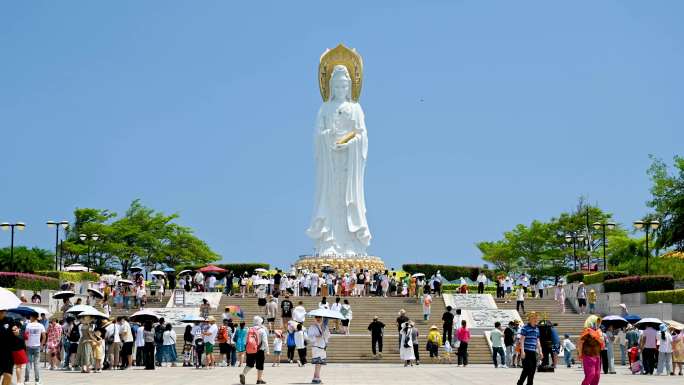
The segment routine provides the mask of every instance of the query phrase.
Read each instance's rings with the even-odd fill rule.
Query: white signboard
[[[215,309],[219,306],[222,294],[223,293],[217,292],[185,292],[185,307],[197,307],[201,304],[203,299],[207,299],[209,304],[212,309]],[[175,304],[175,295],[169,299],[169,301],[166,306],[168,308],[178,307],[180,306]]]

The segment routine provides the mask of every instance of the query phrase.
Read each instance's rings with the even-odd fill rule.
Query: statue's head
[[[336,65],[333,71],[330,82],[330,87],[331,93],[330,100],[342,100],[351,101],[351,79],[347,70],[346,66],[342,65]]]

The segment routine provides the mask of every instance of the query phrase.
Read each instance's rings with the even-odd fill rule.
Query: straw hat
[[[432,325],[430,328],[430,330],[439,330],[437,326],[436,325]]]
[[[207,319],[208,322],[211,323],[215,323],[216,321],[215,317],[211,316],[210,315]]]

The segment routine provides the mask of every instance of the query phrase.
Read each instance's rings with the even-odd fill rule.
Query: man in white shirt
[[[34,313],[30,317],[31,321],[26,326],[26,333],[29,337],[26,341],[26,350],[28,354],[28,364],[26,365],[25,376],[25,383],[28,383],[29,377],[29,372],[32,365],[33,367],[33,372],[36,379],[36,385],[40,385],[40,349],[45,343],[46,338],[45,331],[45,326],[38,321],[38,315]]]
[[[340,297],[336,297],[335,303],[331,304],[330,310],[338,312],[340,312],[342,308],[342,306],[340,302]],[[339,327],[340,323],[339,319],[334,319],[333,324],[333,332],[336,332]]]
[[[216,277],[213,275],[212,275],[208,278],[207,282],[208,290],[209,292],[213,292],[215,291],[216,281]]]
[[[245,384],[246,379],[246,375],[252,368],[256,367],[257,371],[257,384],[263,384],[267,383],[263,379],[264,364],[266,355],[269,354],[268,331],[263,325],[263,319],[259,316],[254,316],[254,325],[251,329],[255,330],[259,335],[258,339],[259,343],[257,353],[246,353],[246,365],[242,372],[239,376],[241,384]]]
[[[306,314],[306,310],[304,306],[302,301],[299,301],[298,306],[295,307],[293,313],[293,320],[299,323],[304,323]]]
[[[213,352],[214,346],[216,343],[216,338],[218,333],[218,329],[215,318],[213,316],[209,316],[207,319],[209,326],[206,331],[203,332],[204,338],[204,345],[206,357],[206,363],[208,367],[214,367]]]
[[[25,383],[29,383],[29,375],[31,366],[33,366],[35,381],[36,385],[40,385],[39,360],[41,347],[45,344],[46,338],[46,332],[45,328],[38,320],[37,314],[34,313],[30,315],[30,322],[26,325],[25,332],[28,336],[26,343],[28,358],[28,362],[25,369]]]
[[[110,364],[111,369],[120,365],[120,354],[121,348],[120,327],[118,322],[111,322],[105,329],[105,341],[108,346],[107,350],[109,355],[108,360]]]
[[[484,272],[480,272],[477,278],[478,288],[478,294],[483,294],[484,292],[484,288],[487,282],[487,278]]]

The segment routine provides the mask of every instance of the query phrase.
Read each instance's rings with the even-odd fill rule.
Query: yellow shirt
[[[438,345],[442,344],[441,343],[442,338],[440,332],[437,330],[433,330],[430,330],[427,337],[428,341],[432,342]]]

